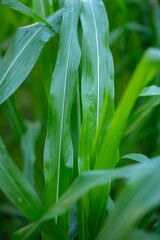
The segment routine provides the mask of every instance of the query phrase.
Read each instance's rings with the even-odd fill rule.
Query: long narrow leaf
[[[106,169],[115,167],[118,161],[117,154],[118,149],[121,139],[126,122],[136,100],[142,90],[154,76],[160,67],[160,50],[156,49],[149,49],[144,55],[142,59],[138,65],[135,71],[128,87],[122,98],[122,99],[116,111],[110,128],[106,135],[98,157],[96,159],[94,169]],[[108,195],[109,195],[107,186],[97,190],[97,192],[94,196],[95,201],[96,205],[95,209],[99,208],[99,212],[104,212],[103,209]]]
[[[155,166],[149,171],[144,171],[140,177],[136,176],[136,178],[128,183],[122,191],[120,195],[116,205],[112,213],[106,220],[102,229],[98,235],[97,240],[104,240],[102,239],[111,240],[121,240],[128,239],[129,234],[130,234],[138,220],[146,213],[160,204],[160,185],[156,183],[160,181],[160,176],[159,172],[160,164],[157,160],[157,166]]]
[[[12,202],[32,221],[35,221],[39,219],[46,211],[39,198],[34,190],[28,182],[20,171],[13,162],[8,154],[6,149],[1,139],[0,140],[0,179],[1,185],[0,183],[0,188],[9,199]],[[64,239],[63,236],[63,231],[59,232],[54,224],[54,222],[48,222],[50,223],[46,223],[42,224],[41,228],[48,234],[58,240],[59,239]]]
[[[113,66],[113,62],[111,53],[109,49],[108,42],[109,28],[107,15],[102,1],[90,0],[88,1],[82,1],[81,19],[83,31],[82,46],[82,97],[83,117],[80,140],[79,147],[79,174],[83,171],[88,170],[94,165],[95,158],[90,158],[93,142],[96,132],[98,126],[99,120],[101,113],[103,104],[106,94],[108,94],[108,104],[107,106],[108,110],[106,116],[105,123],[102,128],[101,135],[98,143],[100,147],[106,132],[110,125],[113,116],[114,108],[114,86],[113,77],[114,73]],[[94,193],[91,193],[90,198],[90,203],[89,203],[86,195],[84,202],[85,212],[86,216],[90,215],[89,218],[90,231],[92,232],[96,230],[95,224],[96,225],[95,219],[100,220],[96,217],[99,215],[98,210],[95,206],[94,197]],[[106,209],[106,205],[104,208]],[[95,149],[98,150],[99,148]]]
[[[126,130],[124,134],[124,136],[126,136],[133,132],[134,130],[138,129],[138,127],[142,125],[145,120],[147,120],[149,115],[153,110],[153,109],[159,105],[160,105],[160,97],[156,96],[155,97],[151,97],[147,102],[135,110],[131,116],[130,117],[127,124]]]
[[[24,175],[28,181],[29,181],[32,186],[34,186],[34,164],[36,159],[35,152],[35,143],[37,139],[38,135],[40,131],[40,123],[38,122],[34,123],[28,123],[28,127],[26,132],[23,135],[21,139],[21,147],[23,156],[24,164],[23,171]]]
[[[151,161],[150,160],[148,157],[142,154],[130,153],[132,154],[128,154],[121,157],[121,159],[126,159],[124,158],[135,160],[133,161],[137,161],[143,163]]]
[[[38,197],[30,185],[24,177],[20,171],[14,164],[10,158],[3,143],[1,139],[0,140],[0,180],[1,184],[0,187],[7,197],[32,221],[38,220],[41,215],[44,214],[45,210],[40,201]]]
[[[116,111],[110,128],[106,136],[102,147],[99,155],[96,161],[95,165],[95,169],[98,169],[111,168],[115,166],[117,162],[116,154],[126,122],[136,100],[141,91],[149,82],[155,75],[158,70],[159,70],[160,66],[160,50],[151,48],[152,49],[147,50],[142,59],[138,65],[134,73],[127,89],[123,96],[121,101]]]
[[[20,142],[21,137],[24,133],[26,129],[25,126],[24,122],[19,110],[17,108],[15,100],[13,96],[11,96],[4,104],[3,106],[5,111],[6,111],[7,115],[7,116],[12,127],[15,133],[15,134],[17,137],[18,142]]]
[[[80,7],[79,1],[70,1],[66,0],[65,9],[62,22],[60,33],[60,46],[51,85],[49,102],[48,125],[47,135],[46,137],[44,155],[45,190],[43,196],[44,202],[48,209],[53,203],[57,202],[59,198],[66,190],[68,188],[71,176],[73,164],[73,152],[71,139],[69,125],[70,114],[72,103],[74,99],[76,88],[78,73],[78,67],[80,59],[80,51],[77,34],[77,27],[79,15]],[[67,236],[69,229],[69,215],[67,212],[66,215],[60,219],[56,220],[56,221],[66,233]],[[62,61],[64,64],[62,65]]]
[[[157,159],[156,161],[151,161],[150,163],[140,164],[140,163],[125,167],[115,169],[111,170],[100,170],[88,171],[81,174],[73,183],[65,194],[61,197],[57,203],[48,210],[48,212],[33,225],[29,228],[27,233],[22,233],[21,238],[22,240],[26,239],[43,223],[47,220],[64,213],[67,209],[76,202],[85,194],[92,188],[98,186],[107,184],[110,180],[112,180],[120,178],[126,178],[135,181],[136,178],[147,172],[152,171],[152,175],[155,168],[159,167],[159,163]]]
[[[25,27],[19,28],[12,40],[8,50],[5,56],[0,62],[0,104],[4,102],[21,84],[29,74],[37,60],[45,44],[51,37],[55,36],[55,32],[59,32],[60,25],[61,21],[61,18],[63,11],[61,10],[52,15],[48,18],[48,22],[53,26],[54,31],[43,23],[38,23]]]
[[[99,121],[99,119],[102,109],[103,104],[106,94],[108,94],[108,113],[105,125],[103,129],[106,131],[110,124],[112,119],[114,108],[114,86],[113,77],[114,73],[112,56],[109,49],[108,44],[108,34],[109,29],[107,15],[104,7],[102,1],[88,0],[90,1],[82,1],[81,21],[83,29],[82,50],[82,97],[83,117],[81,133],[79,149],[79,171],[88,170],[93,163],[90,163],[90,155],[94,138]]]
[[[48,0],[33,0],[33,7],[36,12],[41,16],[44,18],[45,17],[51,14],[52,10],[52,1]]]
[[[154,85],[144,88],[139,96],[151,96],[160,95],[160,87],[156,86],[157,85]]]
[[[36,19],[38,21],[40,21],[46,24],[51,27],[53,27],[49,24],[51,23],[49,23],[34,11],[25,5],[18,1],[14,0],[1,0],[0,4],[4,5],[5,6],[9,7],[13,9],[29,16]]]

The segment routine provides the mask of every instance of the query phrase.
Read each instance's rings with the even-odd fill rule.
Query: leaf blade
[[[59,202],[54,205],[48,210],[46,214],[35,223],[34,228],[30,228],[30,233],[34,232],[34,230],[44,222],[49,219],[51,219],[56,216],[62,214],[72,205],[76,202],[85,194],[91,189],[97,186],[104,185],[105,185],[111,180],[122,178],[130,179],[130,181],[136,181],[138,175],[139,178],[145,173],[151,172],[159,167],[159,163],[158,160],[154,160],[149,163],[147,163],[141,164],[141,163],[130,165],[132,166],[123,167],[115,169],[103,170],[94,170],[85,172],[80,175],[73,183],[67,191],[59,200]],[[24,236],[25,237],[21,239],[26,239],[24,234]]]
[[[77,29],[80,7],[79,1],[66,1],[64,13],[61,27],[60,36],[60,46],[57,58],[55,69],[53,75],[50,92],[49,106],[48,115],[48,125],[46,138],[45,142],[44,159],[45,187],[43,197],[43,201],[47,208],[51,206],[55,202],[57,202],[59,198],[68,187],[72,172],[73,162],[73,152],[70,133],[69,126],[69,122],[71,107],[74,99],[76,88],[78,73],[78,67],[80,59],[80,51],[77,34]],[[65,230],[67,236],[68,235],[69,223],[69,215],[67,212],[66,215],[58,219],[57,223],[63,228],[63,226]],[[61,66],[61,62],[66,63]],[[60,220],[61,224],[59,224]]]
[[[53,27],[49,24],[51,23],[49,23],[43,18],[30,8],[18,1],[14,0],[2,0],[0,3],[1,4],[5,6],[9,7],[13,9],[29,16],[36,19],[38,21],[40,21],[46,24],[50,27]]]
[[[40,54],[44,45],[49,39],[55,35],[55,34],[52,30],[42,23],[31,25],[26,27],[20,28],[18,30],[14,37],[6,54],[0,62],[0,104],[2,104],[20,85],[25,79],[28,75],[32,69]],[[59,11],[49,17],[49,21],[53,26],[56,32],[60,31],[59,30],[62,13],[64,11]],[[25,39],[24,37],[25,34]],[[13,51],[14,48],[14,53]]]
[[[138,221],[142,216],[152,209],[158,206],[160,202],[160,187],[158,183],[160,178],[159,171],[159,167],[160,165],[157,161],[158,165],[143,173],[138,177],[135,177],[134,180],[129,181],[128,183],[121,192],[117,201],[117,203],[112,213],[105,221],[101,231],[99,233],[97,239],[102,239],[117,240],[128,239],[129,234],[130,234]],[[111,225],[115,229],[111,231]]]

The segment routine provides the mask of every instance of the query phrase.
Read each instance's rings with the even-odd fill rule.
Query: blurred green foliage
[[[45,46],[38,61],[26,80],[10,98],[0,106],[0,133],[9,151],[11,156],[19,167],[23,169],[23,155],[20,146],[20,139],[25,131],[25,121],[36,122],[41,122],[41,129],[36,141],[35,150],[36,154],[35,175],[35,183],[37,192],[41,195],[44,184],[43,177],[43,151],[47,125],[48,96],[52,74],[57,55],[59,40],[59,36],[49,41]],[[105,1],[104,2],[107,9],[110,28],[110,46],[114,61],[115,67],[115,89],[116,105],[118,104],[136,65],[145,50],[149,47],[160,47],[160,5],[159,1],[153,0],[129,0],[123,1],[121,0]],[[127,133],[127,126],[120,148],[120,155],[128,154],[132,152],[145,154],[149,157],[153,157],[160,154],[160,119],[159,102],[154,108],[152,103],[147,107],[145,116],[141,117],[142,113],[138,114],[140,119],[138,123],[128,135]],[[14,11],[4,6],[0,5],[0,58],[2,58],[7,50],[12,37],[18,28],[29,24],[34,23],[32,19],[24,15]],[[27,223],[25,217],[14,207],[10,204],[4,195],[0,191],[0,239],[5,240],[10,239],[13,232]],[[139,97],[133,111],[134,112],[147,104],[154,97]],[[160,86],[160,72],[152,81],[150,85],[155,85]],[[114,196],[114,188],[124,183],[120,181],[116,181],[113,185],[112,195]],[[15,125],[15,114],[16,112],[19,126],[18,131]],[[32,1],[28,0],[22,1],[28,6],[32,7]],[[53,1],[54,10],[57,10],[59,6],[57,1]],[[60,6],[63,6],[63,1],[60,1]],[[123,161],[118,164],[123,166]]]

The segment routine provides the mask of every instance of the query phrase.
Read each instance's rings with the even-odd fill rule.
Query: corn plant
[[[0,142],[0,189],[13,205],[2,205],[0,211],[7,211],[15,218],[21,218],[21,223],[12,235],[12,239],[18,240],[33,239],[62,239],[97,240],[160,239],[159,228],[160,218],[159,214],[160,194],[160,171],[159,151],[148,157],[143,154],[125,151],[126,148],[130,149],[142,131],[141,124],[145,122],[153,109],[160,105],[160,89],[157,84],[149,85],[154,79],[158,79],[158,72],[160,68],[160,50],[157,43],[143,53],[132,74],[119,102],[115,105],[114,65],[110,45],[118,38],[124,34],[125,29],[139,28],[141,32],[149,33],[142,26],[126,23],[126,28],[117,29],[109,35],[109,24],[107,12],[107,3],[100,0],[84,0],[46,1],[32,0],[32,6],[26,1],[21,2],[14,0],[1,0],[0,8],[18,11],[25,18],[35,22],[31,24],[19,27],[10,42],[5,55],[3,51],[0,63],[0,103],[11,123],[11,128],[15,133],[14,144],[16,153],[9,154],[5,145],[6,137],[2,135]],[[33,96],[36,114],[32,118],[24,117],[18,105],[23,97],[23,103],[27,104]],[[33,83],[29,89],[29,95],[23,93],[18,96],[24,85],[20,86],[25,80],[30,82],[30,77]],[[124,1],[116,1],[122,9],[127,23],[127,8]],[[140,106],[136,106],[138,99],[147,99]],[[124,154],[121,153],[121,145],[125,145]],[[118,181],[118,190],[113,186]],[[157,2],[157,9],[160,9]],[[127,159],[130,159],[129,165]]]

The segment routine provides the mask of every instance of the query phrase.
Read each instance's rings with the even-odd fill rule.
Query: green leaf
[[[160,95],[160,87],[154,85],[144,88],[139,96],[151,96]]]
[[[126,158],[131,159],[135,161],[137,161],[143,163],[148,162],[151,160],[149,158],[142,154],[130,153],[132,154],[128,154],[121,157],[121,159],[125,159]]]
[[[120,103],[116,111],[110,128],[106,136],[102,147],[99,155],[96,161],[95,165],[95,169],[99,169],[110,168],[114,167],[117,163],[117,157],[116,159],[117,150],[121,140],[122,135],[126,122],[139,94],[144,87],[149,83],[159,69],[160,67],[160,50],[158,49],[151,48],[146,51],[146,52],[137,67],[124,94]]]
[[[21,240],[24,234],[28,234],[27,233],[34,224],[35,223],[32,223],[23,228],[13,234],[12,239],[13,240]],[[33,234],[32,233],[28,239],[29,240],[31,240],[36,239],[35,232]]]
[[[52,7],[52,1],[50,0],[33,0],[33,7],[36,12],[41,16],[44,18],[49,15],[53,12]]]
[[[79,148],[79,172],[90,169],[90,165],[94,165],[90,161],[90,157],[92,146],[102,109],[104,99],[107,93],[108,95],[108,114],[106,123],[102,130],[106,131],[109,126],[111,122],[114,110],[114,86],[113,77],[114,73],[112,56],[108,46],[108,39],[109,31],[108,20],[104,5],[103,5],[102,1],[88,0],[90,1],[82,1],[81,19],[83,31],[82,46],[82,97],[83,117],[81,133]],[[91,28],[88,28],[88,23]]]
[[[1,139],[0,140],[0,180],[1,184],[0,187],[7,197],[32,221],[38,220],[41,215],[44,214],[45,210],[40,201],[37,195],[20,171],[14,164],[9,156],[5,147]]]
[[[21,240],[27,239],[40,225],[49,219],[51,219],[56,216],[62,214],[68,209],[92,188],[97,187],[95,186],[105,185],[111,180],[117,179],[120,178],[125,178],[129,179],[133,181],[136,181],[137,177],[140,177],[143,173],[147,173],[158,168],[160,164],[158,160],[156,161],[150,161],[150,163],[146,163],[142,164],[141,163],[135,164],[125,167],[123,167],[111,170],[100,170],[88,171],[81,174],[72,184],[65,194],[60,198],[58,202],[51,207],[46,214],[42,215],[44,216],[38,220],[35,224],[31,226],[28,232],[21,235]]]
[[[65,8],[60,33],[60,45],[55,68],[53,75],[50,92],[48,116],[48,125],[47,134],[45,142],[44,161],[45,187],[43,197],[43,201],[46,207],[50,207],[53,203],[57,202],[60,196],[65,192],[69,185],[71,178],[73,163],[73,152],[71,139],[69,126],[70,122],[70,117],[71,107],[74,99],[76,88],[78,73],[78,68],[80,60],[80,49],[77,34],[77,27],[79,16],[80,6],[79,1],[70,1],[66,0]],[[66,233],[68,236],[69,224],[69,213],[64,214],[66,215],[57,220],[56,221]]]
[[[1,204],[0,207],[0,212],[5,214],[6,215],[11,216],[15,218],[21,219],[22,221],[26,220],[26,218],[16,207],[12,205],[7,203],[8,204]]]
[[[83,118],[79,146],[79,154],[78,159],[79,173],[81,174],[83,171],[88,170],[94,166],[95,158],[90,158],[93,142],[96,132],[98,126],[99,120],[102,110],[103,103],[105,98],[106,94],[108,94],[108,111],[106,116],[105,123],[102,127],[101,135],[98,142],[99,147],[101,145],[106,132],[110,125],[113,116],[114,108],[114,82],[113,80],[114,76],[113,61],[111,53],[109,49],[108,42],[109,31],[108,18],[102,1],[88,0],[90,1],[82,1],[81,19],[83,32],[82,39],[82,78],[81,82]],[[99,214],[97,208],[95,208],[95,204],[94,197],[91,192],[91,196],[86,196],[83,200],[85,211],[86,217],[89,218],[89,227],[91,232],[95,232],[96,228],[93,224],[97,224],[95,220]],[[97,152],[93,155],[96,156]],[[90,203],[88,202],[90,197]],[[96,152],[98,149],[96,147]],[[106,209],[106,205],[104,208]]]
[[[159,172],[160,164],[157,160],[157,164],[151,166],[148,162],[151,168],[146,171],[142,170],[141,174],[133,179],[131,179],[121,192],[116,202],[116,205],[113,211],[105,221],[103,226],[98,235],[97,240],[103,239],[114,240],[121,240],[128,239],[129,234],[130,234],[140,218],[146,213],[155,207],[159,205],[160,201],[160,185],[156,183],[160,182],[160,176]]]
[[[66,0],[59,0],[59,6],[60,8],[64,7],[64,1]]]
[[[142,25],[137,22],[128,22],[125,27],[127,28],[125,29],[136,32],[144,33],[150,36],[151,36],[152,32],[151,32],[150,28],[146,27]]]
[[[25,126],[23,119],[20,112],[17,107],[16,104],[15,100],[13,96],[9,96],[11,97],[5,102],[3,106],[7,114],[8,119],[14,131],[17,138],[18,142],[20,142],[21,137],[24,133],[26,129]]]
[[[78,176],[78,150],[79,140],[81,129],[81,125],[82,113],[81,106],[80,93],[79,78],[77,84],[77,89],[75,97],[72,108],[71,113],[70,127],[71,131],[72,140],[74,156],[73,169],[73,176],[74,178]]]
[[[145,27],[142,25],[136,22],[129,22],[125,24],[124,27],[120,27],[115,29],[116,30],[111,31],[109,37],[109,43],[110,47],[121,35],[122,37],[122,34],[125,34],[125,29],[129,30],[130,31],[144,33],[150,36],[152,32],[151,32],[149,28]]]
[[[126,130],[124,134],[124,136],[126,136],[130,134],[132,132],[138,129],[143,123],[144,122],[148,119],[148,115],[153,111],[153,109],[159,105],[160,105],[160,97],[156,96],[158,97],[154,96],[156,97],[151,97],[147,102],[135,110],[129,119],[127,125]]]
[[[9,156],[5,147],[1,139],[0,140],[0,179],[1,185],[0,183],[0,188],[13,204],[19,208],[31,221],[37,221],[46,211],[45,207],[44,207],[39,199],[39,198],[34,190],[20,171],[16,166]],[[63,231],[59,232],[56,228],[54,224],[54,222],[47,222],[41,225],[41,227],[43,231],[52,236],[56,239],[64,239],[63,236]]]
[[[1,4],[5,6],[9,7],[13,9],[29,16],[33,18],[35,18],[35,20],[40,21],[44,23],[52,28],[52,27],[49,22],[48,22],[39,15],[34,11],[25,5],[18,1],[14,0],[1,0],[0,3]],[[43,17],[45,17],[44,15]]]
[[[133,231],[133,232],[129,238],[129,240],[136,240],[134,239],[139,240],[159,240],[160,238],[160,234],[157,234],[153,232],[153,233],[148,232],[146,231],[137,230]]]
[[[153,8],[153,21],[155,29],[156,36],[155,38],[155,42],[156,46],[160,47],[160,28],[159,21],[160,7],[159,3],[157,3]]]
[[[118,149],[121,139],[126,122],[132,109],[137,98],[141,91],[148,83],[154,76],[160,67],[160,50],[151,48],[145,53],[142,59],[138,65],[125,92],[119,105],[116,111],[110,128],[106,135],[101,148],[98,156],[95,163],[94,169],[105,169],[114,168],[118,161],[117,154]],[[107,186],[98,189],[94,196],[95,202],[98,206],[93,209],[97,209],[100,205],[99,212],[102,211],[103,214],[105,214],[104,210],[105,203],[108,195],[109,197],[109,192]]]
[[[44,240],[45,238],[51,240],[49,239],[60,240],[67,240],[65,235],[63,231],[58,231],[57,227],[54,222],[54,221],[51,220],[46,222],[41,225],[41,230],[43,230],[43,235],[44,233],[46,234]],[[12,239],[14,240],[18,240],[27,239],[34,240],[35,238],[35,231],[29,232],[30,230],[35,228],[35,222],[31,223],[22,228],[18,231],[14,233]],[[24,238],[25,235],[27,235],[27,238]]]
[[[109,39],[109,46],[110,46],[124,33],[124,29],[122,27],[118,27],[120,28],[117,28],[114,30],[110,32]]]
[[[54,27],[54,31],[43,23],[38,23],[31,25],[25,27],[19,28],[12,40],[8,50],[6,54],[0,62],[0,104],[4,102],[21,84],[29,74],[37,60],[45,44],[51,37],[55,36],[55,32],[59,32],[60,22],[61,22],[61,18],[63,11],[59,11],[49,17],[48,22]]]
[[[110,214],[110,213],[113,209],[115,206],[115,204],[111,197],[109,196],[108,200],[107,209],[108,213]]]
[[[36,159],[35,152],[35,143],[40,132],[40,127],[41,127],[39,122],[34,122],[36,123],[30,123],[26,124],[28,125],[27,131],[23,135],[21,139],[21,146],[24,162],[23,173],[26,178],[30,183],[33,187],[34,185],[34,164]]]

